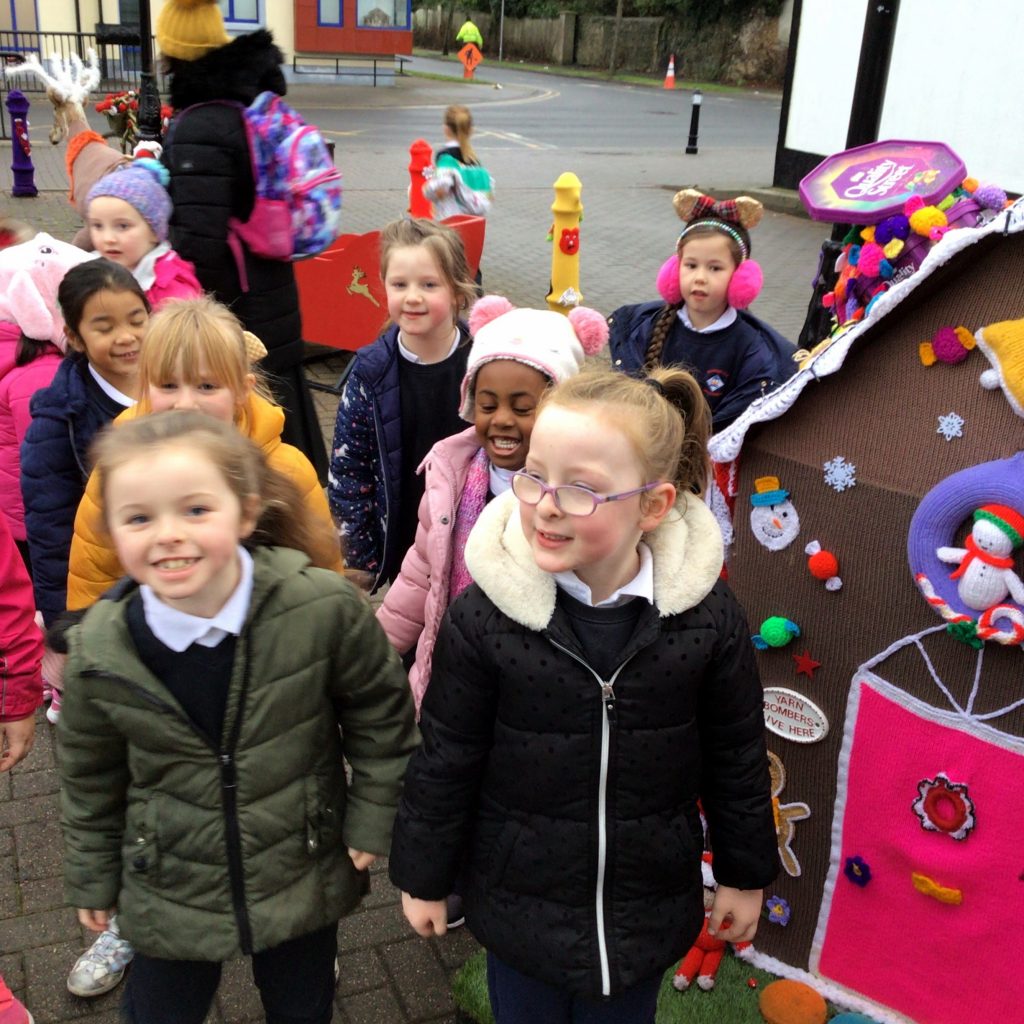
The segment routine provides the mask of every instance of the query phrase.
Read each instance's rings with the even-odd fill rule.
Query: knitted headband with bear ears
[[[710,227],[734,240],[741,251],[742,260],[730,279],[727,295],[729,305],[739,310],[750,305],[760,292],[763,282],[763,275],[758,264],[750,258],[750,245],[747,231],[761,222],[764,207],[758,200],[744,195],[730,200],[717,200],[690,187],[675,194],[673,205],[680,219],[687,223],[677,240],[676,253],[665,262],[659,271],[656,284],[658,292],[669,305],[679,305],[682,301],[679,280],[679,253],[688,234],[699,227]]]

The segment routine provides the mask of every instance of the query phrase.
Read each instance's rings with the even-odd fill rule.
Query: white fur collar
[[[555,610],[556,584],[553,576],[537,567],[520,525],[518,502],[510,491],[492,500],[482,512],[469,537],[465,551],[466,566],[474,580],[501,611],[525,627],[539,631],[547,626]],[[700,498],[684,494],[677,499],[676,508],[657,529],[645,537],[654,558],[654,601],[662,617],[680,613],[700,603],[716,584],[722,568],[724,552],[720,529],[711,512]]]

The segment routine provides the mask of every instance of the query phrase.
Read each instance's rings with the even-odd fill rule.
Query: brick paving
[[[643,183],[636,183],[636,154],[574,153],[571,161],[559,151],[489,150],[483,139],[478,147],[500,186],[488,227],[483,266],[485,287],[520,304],[542,307],[549,282],[550,246],[544,239],[550,222],[551,184],[562,170],[573,169],[584,182],[581,281],[585,301],[606,313],[623,303],[655,297],[653,283],[658,267],[671,250],[679,225],[669,205],[673,190],[692,184],[724,191],[756,191],[770,208],[754,235],[755,254],[765,271],[765,290],[753,310],[794,340],[803,321],[818,251],[828,229],[785,211],[793,210],[792,196],[759,191],[771,180],[771,154],[750,155],[738,148],[703,152],[697,157],[657,154],[644,164]],[[80,1021],[115,1024],[120,991],[86,1001],[66,993],[66,973],[90,939],[63,900],[54,730],[40,714],[35,750],[14,772],[0,776],[0,972],[41,1023]],[[334,1020],[346,1024],[395,1024],[456,1021],[449,977],[478,946],[464,928],[442,939],[420,941],[404,924],[398,894],[388,881],[382,864],[374,866],[370,897],[339,928],[341,972]],[[406,178],[392,170],[405,167],[406,153],[342,148],[338,151],[346,182],[345,231],[369,231],[404,213]],[[60,238],[70,238],[79,222],[67,203],[62,150],[51,150],[45,140],[44,117],[36,116],[37,198],[17,199],[10,197],[9,144],[0,144],[0,209]],[[334,88],[334,97],[354,96],[381,106],[414,103],[428,107],[431,125],[446,104],[465,97],[450,83],[404,77],[391,89]],[[263,1019],[246,961],[227,964],[209,1024],[242,1024]],[[309,363],[311,377],[334,383],[344,364],[344,357],[334,356]],[[330,439],[338,400],[328,394],[314,393],[326,439]],[[294,86],[289,99],[300,109],[318,86]],[[485,122],[487,96],[474,93],[477,124]],[[508,86],[500,95],[506,101],[514,89]]]

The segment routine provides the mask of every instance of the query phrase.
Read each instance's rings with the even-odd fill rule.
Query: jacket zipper
[[[634,655],[632,655],[619,665],[609,680],[605,680],[583,659],[570,650],[549,637],[551,644],[584,666],[597,681],[601,689],[602,699],[602,719],[598,805],[598,858],[595,902],[603,997],[611,995],[610,969],[608,956],[604,906],[605,877],[607,865],[607,787],[611,730],[616,721],[614,685],[619,675]]]
[[[186,715],[185,722],[202,742],[216,755],[220,767],[221,789],[228,857],[228,867],[233,906],[242,952],[248,956],[252,951],[252,929],[247,915],[241,848],[241,839],[237,813],[237,773],[233,754],[240,729],[241,714],[239,713],[227,748],[215,747]],[[85,669],[81,675],[104,677],[120,683],[151,705],[177,718],[182,717],[175,708],[124,676],[95,669]],[[247,644],[245,676],[238,706],[243,704],[249,681],[250,662]]]
[[[382,486],[385,510],[385,527],[380,562],[380,568],[375,577],[371,593],[377,590],[381,584],[388,553],[388,534],[392,527],[390,516],[389,487],[387,477],[388,469],[386,457],[387,449],[384,443],[383,432],[379,421],[380,413],[377,403],[373,398],[374,427],[378,450],[381,454]],[[402,357],[396,353],[396,358]]]

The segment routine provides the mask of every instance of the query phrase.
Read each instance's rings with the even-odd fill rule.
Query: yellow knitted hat
[[[216,0],[166,0],[157,18],[155,35],[162,55],[187,61],[195,60],[231,41],[225,30],[221,13]]]
[[[1018,416],[1024,416],[1024,319],[994,323],[979,329],[975,335],[978,345],[991,364],[991,368],[981,374],[980,381],[983,387],[990,389],[1001,388],[1009,403]]]

